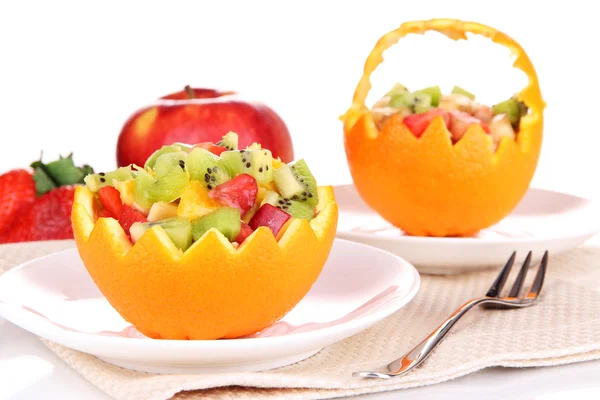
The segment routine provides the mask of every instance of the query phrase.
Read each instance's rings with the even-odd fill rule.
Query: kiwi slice
[[[164,146],[160,149],[154,152],[147,160],[143,168],[154,168],[156,163],[158,159],[161,155],[170,153],[179,152],[186,150],[183,145],[177,144],[172,145]]]
[[[181,194],[189,182],[188,175],[185,169],[185,162],[182,158],[187,153],[183,152],[167,153],[163,154],[156,160],[154,176],[146,171],[139,171],[136,177],[135,192],[135,202],[141,207],[146,210],[150,208],[154,202],[170,202],[175,200],[181,196]]]
[[[426,112],[431,109],[432,103],[432,97],[428,94],[424,92],[418,93],[413,94],[408,92],[404,92],[395,95],[390,98],[389,107],[402,109],[407,108],[413,113],[417,113],[417,114]]]
[[[221,159],[227,166],[231,174],[234,176],[245,173],[252,175],[256,179],[258,184],[267,184],[273,180],[273,158],[270,150],[259,148],[247,148],[249,149],[234,151],[228,151],[221,153]]]
[[[193,240],[199,240],[206,232],[212,228],[219,230],[231,242],[233,242],[240,232],[241,226],[241,219],[240,210],[236,208],[226,207],[221,207],[210,213],[191,221],[193,236]]]
[[[389,106],[395,108],[408,107],[412,107],[414,103],[414,95],[409,92],[401,92],[390,97]]]
[[[318,196],[316,180],[310,171],[305,161],[302,159],[290,165],[285,165],[273,172],[273,180],[279,192],[283,198],[305,202],[313,206],[317,205],[319,200]]]
[[[237,134],[233,132],[228,132],[220,141],[216,143],[216,145],[224,147],[228,149],[229,150],[238,150],[238,145],[239,139]]]
[[[186,161],[187,170],[191,180],[195,180],[201,182],[206,188],[210,190],[217,186],[230,180],[231,176],[224,162],[216,156],[207,150],[200,148],[194,148],[189,154]]]
[[[425,93],[418,94],[414,94],[414,102],[412,106],[412,111],[416,114],[424,113],[430,110],[432,106],[432,98],[429,94]]]
[[[141,236],[149,229],[155,226],[159,226],[164,230],[175,246],[185,252],[192,244],[192,225],[186,218],[180,217],[174,217],[158,221],[143,223],[137,222],[132,225],[130,229],[131,238],[134,243],[138,241]]]
[[[271,191],[265,195],[265,197],[260,205],[270,204],[288,213],[294,218],[312,220],[314,217],[315,211],[314,207],[307,203],[288,199],[280,196],[275,192]]]
[[[122,167],[110,172],[101,172],[97,174],[93,174],[87,175],[84,179],[84,181],[87,186],[92,192],[96,192],[100,189],[106,186],[113,186],[113,180],[121,181],[126,181],[134,178],[133,171],[128,167]]]
[[[396,83],[386,94],[386,96],[393,96],[402,93],[409,93],[410,91],[403,85],[399,83]]]
[[[430,106],[434,107],[438,107],[442,94],[441,90],[439,86],[431,86],[433,87],[429,87],[413,92],[414,95],[427,94],[430,98]]]
[[[493,106],[492,109],[494,115],[502,114],[506,114],[510,121],[513,126],[517,126],[519,122],[521,115],[521,110],[519,106],[519,101],[512,99],[508,99]]]
[[[453,91],[452,89],[452,94],[456,94],[464,96],[470,98],[471,100],[475,100],[476,96],[470,92],[458,86],[454,86]]]

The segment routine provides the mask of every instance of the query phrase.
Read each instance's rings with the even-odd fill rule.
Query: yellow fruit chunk
[[[122,181],[114,180],[113,183],[114,187],[119,191],[122,202],[128,206],[132,206],[134,202],[135,194],[135,179],[129,179],[131,180]]]
[[[158,221],[178,216],[178,205],[174,203],[164,202],[157,202],[152,205],[147,216],[147,220],[151,222]]]
[[[203,216],[220,207],[219,203],[212,199],[208,195],[209,191],[199,181],[190,181],[189,185],[182,193],[176,215],[190,219],[194,219]]]

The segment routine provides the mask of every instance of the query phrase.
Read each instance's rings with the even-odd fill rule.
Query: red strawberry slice
[[[194,145],[193,148],[203,148],[216,155],[220,155],[223,152],[229,150],[225,147],[216,145],[216,144],[209,142],[205,142]]]
[[[63,186],[55,189],[39,197],[31,208],[19,218],[18,222],[0,240],[0,242],[8,243],[30,241],[73,239],[73,234],[71,220],[71,211],[74,199],[74,187]]]
[[[226,183],[219,185],[209,192],[209,197],[215,200],[224,206],[240,209],[242,217],[255,203],[258,190],[258,186],[255,178],[248,174],[241,174]]]
[[[20,215],[25,212],[32,206],[36,199],[36,194],[35,183],[30,172],[23,169],[11,171],[0,176],[0,236],[11,228]]]
[[[403,119],[404,124],[407,126],[416,137],[420,137],[424,132],[434,118],[438,116],[442,117],[446,125],[449,126],[450,118],[449,113],[441,109],[433,109],[425,113],[417,114],[408,116]]]
[[[274,236],[276,236],[285,223],[291,218],[291,215],[282,210],[267,203],[260,207],[249,223],[250,227],[255,230],[262,225],[270,228]]]
[[[113,216],[106,208],[102,208],[99,212],[98,214],[98,218],[114,218]]]
[[[120,196],[120,192],[115,188],[111,186],[107,186],[98,190],[98,197],[101,204],[104,210],[108,211],[108,216],[118,219],[120,217],[123,204]]]
[[[255,231],[250,227],[250,226],[243,222],[241,222],[241,225],[240,232],[234,241],[240,244],[249,236]]]
[[[129,235],[130,227],[136,222],[147,222],[146,216],[139,211],[127,205],[123,204],[121,210],[120,216],[118,220],[121,226],[125,232]]]

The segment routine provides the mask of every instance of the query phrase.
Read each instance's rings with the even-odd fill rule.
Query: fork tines
[[[506,282],[516,258],[516,251],[514,251],[486,294],[486,297],[500,297],[500,294]],[[546,251],[543,256],[538,270],[530,289],[525,298],[534,299],[538,296],[542,288],[548,261],[548,251]],[[513,298],[518,298],[526,278],[531,261],[532,256],[532,252],[530,251],[525,259],[509,293],[508,297]]]

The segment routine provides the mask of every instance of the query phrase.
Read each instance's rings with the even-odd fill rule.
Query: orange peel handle
[[[524,128],[542,123],[542,112],[545,107],[545,103],[542,98],[537,76],[534,67],[524,49],[514,40],[509,36],[488,26],[473,22],[469,22],[452,19],[434,19],[426,21],[413,21],[404,23],[398,28],[383,35],[376,44],[366,60],[363,74],[355,90],[352,104],[349,110],[340,118],[344,123],[345,131],[349,132],[361,115],[368,113],[367,118],[371,117],[364,102],[371,88],[370,76],[383,61],[383,52],[398,42],[402,38],[410,34],[423,34],[428,31],[436,31],[445,35],[452,40],[467,39],[466,33],[471,33],[487,37],[497,44],[507,47],[516,58],[513,66],[525,73],[528,79],[528,85],[519,93],[519,97],[532,111],[520,121]],[[376,130],[371,118],[368,126]]]

